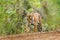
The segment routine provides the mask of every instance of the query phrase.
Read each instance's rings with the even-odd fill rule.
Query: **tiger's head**
[[[28,23],[32,24],[33,26],[34,22],[34,19],[33,14],[29,14],[27,17]]]

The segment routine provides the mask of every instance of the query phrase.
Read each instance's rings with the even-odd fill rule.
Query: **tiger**
[[[42,30],[42,18],[40,14],[36,12],[35,13],[31,13],[27,15],[27,27],[31,27],[29,26],[32,25],[34,26],[34,32],[38,32],[37,31],[41,32]],[[26,29],[27,29],[27,28],[26,27]]]

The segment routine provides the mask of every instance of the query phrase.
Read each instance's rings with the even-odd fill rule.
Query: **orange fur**
[[[42,26],[41,17],[42,16],[38,13],[32,13],[28,15],[27,18],[28,24],[28,28],[32,23],[34,26],[34,31],[35,33],[38,29],[36,28],[39,26],[37,26],[39,22],[40,24],[39,25]]]

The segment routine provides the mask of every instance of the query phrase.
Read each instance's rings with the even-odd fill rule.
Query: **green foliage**
[[[41,7],[40,0],[29,0],[29,3],[32,7],[39,8]]]
[[[35,10],[33,9],[38,9],[42,8],[42,3],[41,5],[42,1],[45,1],[43,0],[0,0],[0,35],[10,35],[14,34],[23,33],[25,32],[25,27],[26,25],[25,24],[26,22],[24,18],[23,20],[21,15],[23,15],[23,10],[24,10],[29,13],[33,11]],[[48,13],[48,17],[45,18],[47,19],[42,19],[43,21],[43,30],[45,31],[49,30],[47,31],[54,30],[56,29],[59,24],[60,26],[60,0],[44,0],[47,1],[48,6],[47,4]],[[43,13],[43,15],[44,15],[44,14]]]

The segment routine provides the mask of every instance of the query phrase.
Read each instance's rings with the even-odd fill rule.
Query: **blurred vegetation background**
[[[43,31],[49,31],[59,29],[60,23],[60,0],[0,0],[0,36],[5,35],[9,35],[16,34],[25,33],[26,21],[26,15],[33,11],[37,11],[36,10],[42,13],[40,14],[45,18],[42,19],[43,25]]]

